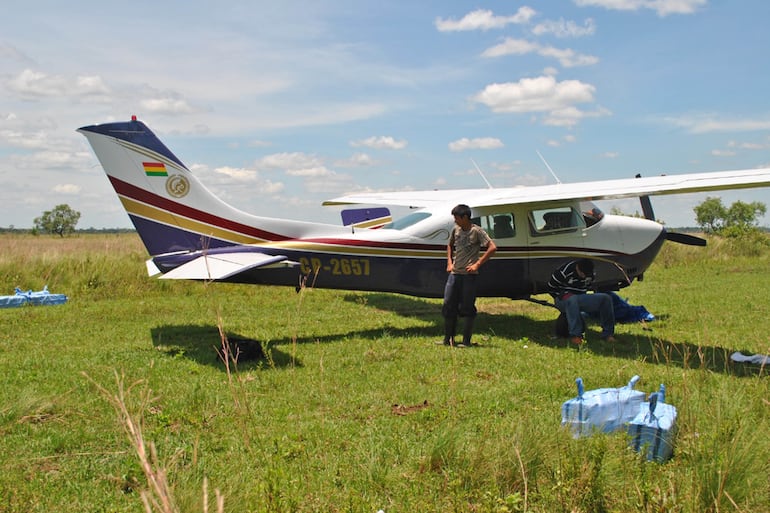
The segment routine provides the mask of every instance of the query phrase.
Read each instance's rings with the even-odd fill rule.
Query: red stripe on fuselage
[[[232,221],[164,198],[116,178],[108,176],[117,194],[136,200],[177,215],[246,235],[270,241],[278,241],[291,240],[291,238]]]
[[[402,243],[378,241],[353,239],[321,238],[302,238],[302,242],[340,246],[342,245],[356,247],[362,247],[385,248],[413,250],[434,251],[445,250],[446,244],[422,244]]]

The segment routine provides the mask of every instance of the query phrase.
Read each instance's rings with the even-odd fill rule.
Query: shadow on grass
[[[699,346],[691,343],[666,340],[656,336],[654,325],[646,324],[648,334],[640,335],[623,334],[617,342],[609,343],[600,339],[600,328],[594,321],[588,321],[586,337],[588,342],[586,346],[593,354],[637,360],[641,358],[650,363],[676,366],[687,369],[701,369],[744,376],[755,375],[762,370],[757,367],[733,362],[729,356],[737,349],[715,346]],[[475,325],[475,334],[492,333],[496,336],[516,340],[524,338],[541,346],[571,350],[580,350],[566,339],[554,336],[554,324],[559,312],[553,308],[553,319],[540,320],[524,315],[479,313]],[[367,305],[404,316],[417,318],[425,322],[433,322],[435,328],[408,329],[410,333],[428,336],[440,336],[443,328],[443,320],[440,314],[440,305],[428,303],[417,298],[386,294],[368,294]],[[363,337],[370,336],[367,332],[354,334]],[[665,314],[657,317],[658,322],[666,319]],[[358,301],[358,297],[350,296],[350,301]],[[376,330],[380,337],[382,330]]]
[[[757,375],[756,367],[733,363],[729,357],[736,349],[697,345],[686,342],[672,342],[655,336],[653,327],[644,335],[622,334],[618,342],[608,343],[600,340],[598,326],[589,323],[586,336],[588,343],[581,349],[552,334],[557,312],[554,308],[552,319],[543,320],[524,315],[479,313],[475,323],[475,332],[478,338],[490,333],[494,335],[493,342],[483,343],[481,347],[493,347],[500,344],[499,339],[519,340],[524,339],[541,346],[573,351],[586,349],[597,355],[637,360],[641,358],[650,363],[676,366],[687,369],[701,369],[738,375]],[[430,325],[417,327],[364,329],[311,337],[272,339],[266,349],[259,341],[233,333],[227,333],[228,340],[242,351],[237,363],[240,370],[279,368],[291,366],[301,367],[302,363],[278,348],[295,344],[344,342],[347,337],[375,342],[392,337],[439,338],[443,333],[443,319],[440,313],[440,305],[415,298],[393,294],[372,293],[366,296],[367,307],[389,311],[401,316],[414,318]],[[226,370],[217,351],[222,349],[218,327],[211,325],[165,325],[151,329],[153,345],[172,357],[183,356],[202,364],[212,365]],[[360,303],[360,296],[351,294],[345,300]],[[246,355],[257,347],[260,354]],[[265,348],[269,357],[264,357]]]
[[[166,325],[152,328],[151,333],[153,344],[157,349],[172,357],[187,357],[201,364],[217,366],[225,372],[225,366],[220,357],[222,343],[218,327],[210,325],[191,325]],[[277,349],[271,344],[267,348],[259,341],[233,333],[225,333],[230,345],[230,350],[233,355],[237,355],[237,365],[239,370],[248,370],[273,367],[280,368],[292,366],[301,367],[301,363],[288,354]]]

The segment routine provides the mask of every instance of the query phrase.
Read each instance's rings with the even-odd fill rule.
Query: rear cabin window
[[[514,218],[513,214],[509,213],[498,214],[483,216],[472,218],[473,223],[483,228],[492,239],[500,239],[513,238],[516,234]]]
[[[558,207],[556,208],[537,209],[530,211],[529,216],[533,235],[543,235],[562,232],[573,231],[582,226],[581,217],[570,207]]]

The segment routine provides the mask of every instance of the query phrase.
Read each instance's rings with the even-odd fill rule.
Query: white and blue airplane
[[[447,241],[454,222],[450,212],[458,202],[471,206],[475,222],[488,231],[499,249],[480,274],[478,296],[529,299],[543,292],[553,270],[571,258],[589,258],[595,260],[597,290],[614,291],[641,280],[666,240],[688,244],[704,245],[706,241],[689,235],[669,232],[654,219],[648,196],[770,186],[770,168],[648,177],[524,187],[353,194],[325,201],[325,205],[367,205],[351,211],[346,226],[255,216],[232,207],[211,193],[144,123],[134,117],[130,120],[82,127],[78,131],[87,138],[151,257],[147,262],[148,272],[161,278],[272,285],[388,292],[424,297],[442,298],[446,277]],[[640,197],[646,219],[604,214],[593,200]],[[410,214],[383,225],[389,213],[382,205],[413,207]]]

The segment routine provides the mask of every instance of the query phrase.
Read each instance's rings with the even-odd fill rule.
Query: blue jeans
[[[445,318],[456,318],[458,315],[462,317],[475,317],[477,313],[475,306],[478,274],[449,274],[445,287],[442,314]]]
[[[594,293],[590,294],[583,294],[571,295],[566,300],[555,299],[555,307],[565,314],[567,318],[569,333],[570,337],[582,337],[583,322],[581,316],[581,311],[592,313],[599,313],[600,322],[602,329],[601,336],[604,338],[613,335],[615,323],[612,299],[610,295],[602,293]]]

